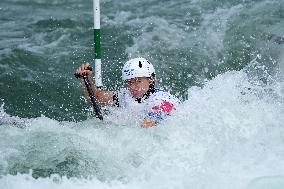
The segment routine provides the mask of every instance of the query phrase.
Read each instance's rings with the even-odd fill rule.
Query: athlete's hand
[[[77,74],[83,76],[81,75],[85,74],[89,76],[92,76],[93,74],[93,72],[89,70],[90,64],[88,63],[84,64],[83,64],[77,68],[76,73]]]
[[[152,127],[156,125],[156,121],[153,120],[149,118],[144,118],[140,126],[143,128],[148,128]]]

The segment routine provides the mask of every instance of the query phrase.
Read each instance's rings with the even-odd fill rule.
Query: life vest
[[[180,102],[176,97],[165,90],[161,88],[154,88],[152,92],[148,95],[143,97],[138,101],[132,97],[130,91],[124,88],[122,88],[117,92],[115,93],[114,98],[115,105],[122,108],[126,108],[130,106],[130,104],[134,102],[132,101],[137,101],[137,103],[141,103],[142,109],[144,116],[145,117],[153,119],[156,121],[160,121],[164,119],[168,116],[175,110]]]

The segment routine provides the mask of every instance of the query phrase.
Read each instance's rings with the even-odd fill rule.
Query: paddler
[[[168,116],[172,114],[172,111],[176,109],[177,105],[179,104],[179,100],[168,92],[163,89],[155,87],[155,70],[153,66],[149,61],[144,58],[135,58],[126,62],[122,70],[122,78],[125,83],[125,86],[116,92],[114,91],[102,90],[96,87],[93,81],[93,73],[89,69],[90,64],[83,64],[76,70],[76,74],[80,75],[87,74],[91,84],[92,89],[96,98],[98,102],[105,105],[109,105],[116,106],[121,108],[126,107],[130,100],[143,104],[144,108],[143,113],[144,117],[141,121],[141,127],[148,128],[154,126],[158,123],[163,120]],[[88,97],[88,93],[85,87],[84,88],[85,96]],[[82,85],[84,86],[84,82],[82,79]]]

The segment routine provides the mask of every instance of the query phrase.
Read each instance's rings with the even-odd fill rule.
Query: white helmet
[[[122,78],[124,81],[130,79],[137,77],[151,77],[155,72],[153,65],[148,61],[144,58],[135,58],[126,62],[122,70]]]

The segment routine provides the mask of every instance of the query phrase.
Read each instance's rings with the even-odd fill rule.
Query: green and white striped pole
[[[101,65],[101,53],[100,32],[100,4],[99,0],[93,0],[93,4],[94,26],[94,48],[95,62],[94,60],[95,68],[95,72],[94,77],[95,83],[97,87],[101,87],[102,86],[102,82]]]

